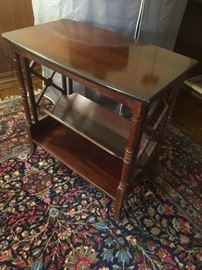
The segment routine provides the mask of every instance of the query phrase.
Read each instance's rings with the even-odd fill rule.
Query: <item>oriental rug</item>
[[[29,151],[27,135],[26,130],[26,125],[24,111],[23,113],[21,98],[18,97],[11,100],[0,101],[0,162],[16,156],[23,153],[27,153]],[[43,98],[40,103],[39,114],[40,112],[40,118],[44,116],[43,110],[40,109],[46,107],[52,106],[52,102],[47,98]]]
[[[27,148],[27,143],[24,118],[19,100],[15,100],[12,104],[1,107],[0,123],[1,129],[1,155],[2,161],[0,165],[0,269],[29,269],[33,270],[58,269],[85,269],[114,270],[118,269],[157,270],[171,270],[186,269],[191,270],[202,269],[202,242],[201,233],[202,215],[201,180],[202,170],[201,161],[202,155],[201,148],[175,128],[170,126],[167,131],[167,135],[163,145],[159,161],[161,165],[159,174],[152,186],[149,179],[142,179],[141,184],[134,189],[126,200],[123,211],[124,217],[120,224],[115,221],[112,214],[111,200],[101,192],[56,160],[40,147],[30,160],[26,162]]]

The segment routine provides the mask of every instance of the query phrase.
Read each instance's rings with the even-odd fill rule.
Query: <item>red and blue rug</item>
[[[201,236],[202,212],[201,184],[202,180],[202,153],[201,148],[173,127],[169,127],[160,158],[161,169],[155,183],[149,183],[149,179],[143,179],[142,183],[133,190],[124,205],[124,218],[121,223],[117,223],[113,218],[110,199],[66,167],[39,148],[34,156],[27,163],[26,154],[28,149],[26,136],[24,119],[19,100],[15,100],[6,104],[0,104],[0,145],[1,149],[0,180],[0,269],[5,270],[9,269],[54,270],[59,269],[74,270],[86,270],[90,269],[109,270],[128,269],[141,270],[176,270],[180,269],[195,270],[202,270],[202,240]]]

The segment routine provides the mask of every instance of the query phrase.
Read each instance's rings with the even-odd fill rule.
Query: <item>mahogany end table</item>
[[[123,203],[128,193],[145,172],[153,173],[156,167],[158,154],[165,130],[166,124],[170,119],[180,83],[184,81],[189,71],[198,63],[192,59],[153,45],[142,43],[115,33],[90,26],[86,24],[64,19],[53,22],[4,33],[3,37],[9,42],[14,54],[14,58],[26,119],[31,152],[33,155],[38,144],[53,156],[110,196],[114,201],[113,209],[115,217],[119,219]],[[128,119],[93,101],[74,92],[73,85],[74,81],[118,102],[126,106],[130,110],[132,117]],[[49,86],[55,87],[61,94],[53,109],[46,110],[47,116],[43,119],[39,119],[37,108],[41,99]],[[37,100],[34,95],[32,80],[32,74],[44,81],[45,86]],[[36,63],[54,70],[50,78],[46,78],[34,69]],[[61,74],[62,87],[54,83],[53,78],[56,72]]]

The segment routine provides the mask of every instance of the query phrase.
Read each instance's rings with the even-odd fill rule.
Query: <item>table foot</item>
[[[122,213],[121,212],[123,204],[125,197],[125,189],[121,188],[123,187],[118,187],[117,192],[117,194],[114,202],[113,203],[113,212],[114,216],[117,221],[120,221],[122,217]]]
[[[36,144],[32,142],[31,144],[30,142],[30,151],[29,155],[27,159],[28,160],[35,154],[37,147],[37,145]]]

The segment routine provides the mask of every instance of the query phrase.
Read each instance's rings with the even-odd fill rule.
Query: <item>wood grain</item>
[[[131,122],[127,119],[118,115],[115,113],[78,94],[73,94],[69,96],[62,95],[53,110],[51,111],[47,109],[45,110],[48,114],[56,119],[61,122],[68,127],[86,138],[117,157],[123,159],[123,155],[127,144],[127,140],[129,135],[129,131],[131,126]]]
[[[33,137],[33,141],[42,147],[55,157],[66,165],[73,170],[113,198],[116,193],[116,189],[120,180],[121,171],[122,167],[122,161],[109,154],[79,135],[69,129],[55,120],[51,118],[46,118],[39,123],[35,128],[35,134]]]
[[[32,7],[31,0],[0,0],[0,33],[4,33],[3,32],[21,28],[33,25],[33,20],[34,22]],[[5,42],[1,36],[0,37],[0,73],[5,73],[10,71],[13,70],[12,57],[9,45]]]
[[[64,19],[61,20],[15,31],[3,34],[5,38],[24,50],[28,51],[36,56],[65,70],[99,85],[105,86],[112,91],[122,93],[133,98],[148,102],[182,76],[197,63],[194,60],[159,47],[141,43],[114,33],[84,24]]]

